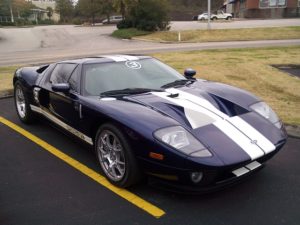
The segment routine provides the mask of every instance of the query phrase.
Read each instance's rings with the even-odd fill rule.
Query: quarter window
[[[67,83],[73,71],[77,65],[78,64],[57,64],[52,73],[50,79],[50,81],[52,84],[57,83]]]

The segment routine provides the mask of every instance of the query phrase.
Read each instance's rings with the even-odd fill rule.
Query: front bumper
[[[163,173],[147,173],[151,175],[149,181],[150,185],[154,186],[161,189],[166,190],[173,192],[191,194],[203,194],[218,191],[236,184],[244,180],[264,167],[264,163],[274,156],[284,145],[286,143],[286,139],[276,145],[276,149],[272,152],[256,160],[255,159],[255,163],[260,164],[260,166],[249,170],[245,174],[237,175],[232,172],[245,167],[252,163],[251,161],[229,166],[224,167],[220,167],[208,168],[201,170],[203,173],[203,179],[197,184],[193,183],[190,178],[190,173],[198,170],[175,170],[171,171],[170,169],[164,170],[166,168],[160,168]]]

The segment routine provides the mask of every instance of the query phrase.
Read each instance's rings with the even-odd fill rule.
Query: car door
[[[70,86],[70,90],[66,93],[53,91],[50,87],[49,92],[49,99],[48,110],[61,121],[69,125],[74,128],[78,128],[79,112],[78,114],[79,106],[78,102],[79,92],[79,87],[77,86],[78,82],[79,73],[79,69],[77,64],[67,63],[61,63],[56,65],[50,76],[49,81],[50,85],[57,84],[68,83]]]

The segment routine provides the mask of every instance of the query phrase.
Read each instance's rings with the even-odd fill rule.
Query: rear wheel
[[[139,169],[134,155],[126,136],[113,124],[105,124],[100,127],[96,135],[96,139],[95,146],[98,160],[103,171],[108,180],[115,185],[121,187],[128,187],[138,182],[141,177],[141,173]]]
[[[31,109],[29,105],[29,99],[27,94],[24,90],[24,89],[22,85],[18,80],[15,84],[14,89],[14,97],[16,110],[19,117],[21,121],[28,124],[33,122],[34,120],[34,114]]]
[[[229,16],[229,17],[226,18],[226,20],[231,20],[233,18]]]

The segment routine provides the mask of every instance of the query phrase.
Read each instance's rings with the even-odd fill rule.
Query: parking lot
[[[31,126],[21,124],[16,115],[12,98],[0,99],[0,149],[1,153],[0,162],[0,224],[10,225],[59,224],[159,224],[186,225],[193,224],[218,225],[225,224],[236,225],[282,224],[295,225],[300,223],[299,207],[300,203],[300,167],[298,161],[300,157],[300,139],[290,138],[283,149],[269,162],[265,168],[242,183],[235,186],[219,192],[205,195],[192,196],[188,194],[176,194],[168,191],[164,191],[145,183],[126,191],[117,189],[112,186],[105,186],[105,180],[101,180],[101,172],[91,148],[76,140],[68,137],[49,125],[47,121],[42,120]]]

